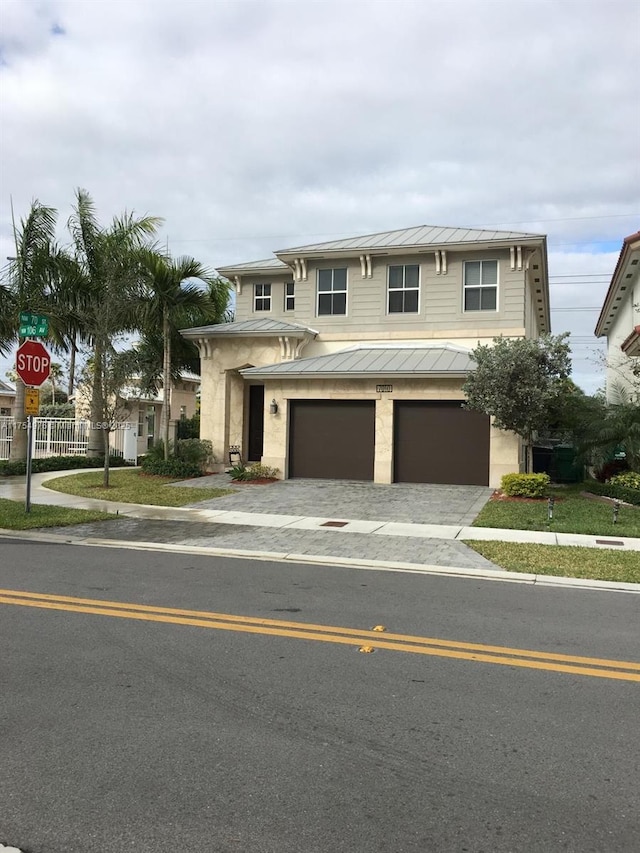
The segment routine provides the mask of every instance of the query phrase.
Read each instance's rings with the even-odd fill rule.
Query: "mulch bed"
[[[510,502],[539,504],[548,500],[546,497],[538,498],[531,498],[515,496],[510,496],[505,494],[499,490],[495,490],[490,499],[491,501]],[[554,498],[556,503],[562,502],[565,498],[558,498]]]
[[[260,479],[244,480],[233,480],[231,485],[268,485],[279,480],[276,478],[258,478]]]

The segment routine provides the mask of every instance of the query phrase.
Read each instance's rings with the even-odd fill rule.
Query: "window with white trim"
[[[265,311],[271,311],[271,284],[254,284],[254,311],[258,312]]]
[[[418,313],[419,307],[419,265],[414,263],[409,265],[393,265],[388,267],[388,313]]]
[[[319,270],[317,284],[318,290],[317,315],[346,315],[347,299],[347,268],[342,268]]]
[[[498,260],[485,260],[481,261],[468,261],[464,263],[464,311],[497,310],[498,264]]]
[[[294,282],[285,282],[285,302],[284,307],[285,311],[293,311],[295,308],[295,286]]]

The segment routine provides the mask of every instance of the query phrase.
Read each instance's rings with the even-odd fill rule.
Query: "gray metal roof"
[[[475,367],[468,351],[448,345],[436,347],[396,346],[360,347],[331,354],[289,361],[267,366],[250,368],[240,371],[244,375],[250,377],[338,377],[373,376],[380,378],[393,377],[413,377],[441,375],[465,375]]]
[[[317,334],[315,330],[306,326],[265,318],[219,324],[180,330],[181,334],[186,337],[243,336],[296,335],[301,336],[306,333]]]
[[[256,270],[263,270],[286,271],[290,269],[287,264],[275,257],[238,264],[221,266],[217,268],[217,272],[228,272],[233,274],[235,272],[250,272]]]
[[[490,230],[423,225],[414,227],[331,241],[283,249],[275,253],[279,255],[324,251],[354,251],[378,249],[430,246],[445,246],[449,244],[467,244],[509,241],[528,239],[543,239],[543,235],[523,232]]]
[[[0,393],[7,396],[12,396],[16,394],[15,389],[6,383],[0,380]]]

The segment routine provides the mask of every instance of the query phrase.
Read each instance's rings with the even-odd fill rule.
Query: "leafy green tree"
[[[534,434],[547,429],[553,417],[554,409],[565,388],[564,383],[571,371],[569,346],[566,333],[558,336],[545,336],[535,339],[512,339],[497,337],[493,339],[493,345],[480,345],[471,353],[476,365],[462,388],[467,397],[464,407],[491,415],[497,428],[514,432],[522,438],[527,448],[527,470],[532,471],[532,451]]]
[[[597,470],[603,467],[605,463],[612,460],[616,452],[621,451],[625,453],[625,460],[631,470],[640,472],[640,406],[634,394],[629,392],[625,385],[615,384],[610,389],[608,403],[602,398],[591,408],[583,411],[582,422],[577,438],[578,451],[583,458]]]
[[[195,354],[188,344],[179,334],[179,329],[189,325],[216,322],[225,311],[228,298],[228,287],[225,281],[215,277],[213,273],[193,258],[189,257],[172,258],[155,248],[141,252],[142,267],[146,275],[143,293],[143,341],[138,358],[146,358],[146,385],[158,364],[159,344],[162,352],[162,371],[163,403],[161,417],[160,432],[164,445],[164,457],[168,460],[170,441],[169,431],[171,414],[170,407],[170,393],[172,376],[176,375],[176,366],[180,367]],[[173,357],[176,353],[180,356],[178,361]],[[158,328],[162,330],[161,337],[157,333]]]

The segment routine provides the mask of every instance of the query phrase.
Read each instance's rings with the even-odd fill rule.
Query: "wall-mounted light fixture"
[[[274,397],[271,402],[269,407],[269,411],[271,415],[274,415],[278,413],[278,405]]]

